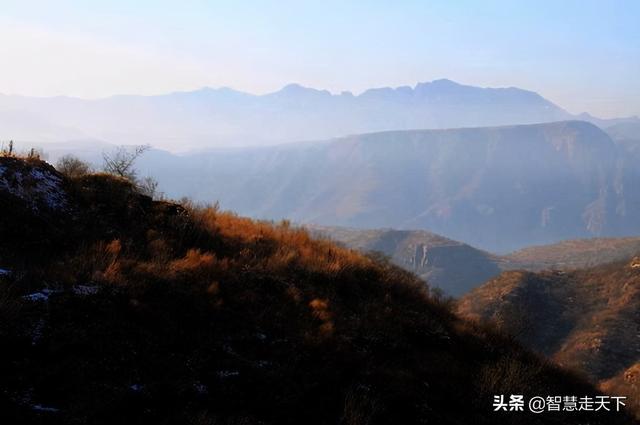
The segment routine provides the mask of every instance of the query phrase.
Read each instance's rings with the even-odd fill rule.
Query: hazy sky
[[[640,0],[566,1],[562,0],[498,1],[379,1],[329,0],[317,1],[93,0],[0,0],[0,93],[46,96],[59,95],[98,97],[116,94],[151,94],[199,88],[227,86],[254,93],[272,92],[291,82],[334,91],[350,90],[356,93],[371,87],[407,85],[446,77],[462,83],[485,86],[516,86],[536,91],[574,113],[584,111],[605,117],[640,114]]]

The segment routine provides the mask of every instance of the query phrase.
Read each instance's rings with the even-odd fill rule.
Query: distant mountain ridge
[[[396,130],[480,127],[550,122],[580,118],[605,126],[609,121],[585,115],[576,117],[536,93],[516,88],[484,88],[464,85],[443,79],[418,84],[413,87],[381,88],[369,89],[358,95],[347,92],[337,94],[291,84],[278,91],[263,95],[254,95],[227,88],[214,89],[206,88],[194,91],[152,96],[122,95],[93,100],[64,97],[40,98],[0,95],[0,138],[34,143],[45,142],[60,142],[72,139],[95,139],[114,144],[130,144],[149,143],[161,148],[176,151],[227,146],[269,145],[289,142],[324,139],[362,133]]]
[[[640,212],[640,194],[634,189],[640,181],[637,161],[598,127],[585,122],[572,121],[543,124],[500,127],[382,132],[358,135],[318,142],[271,147],[218,150],[190,155],[150,154],[140,162],[143,174],[158,176],[163,191],[173,197],[191,196],[194,200],[209,202],[220,201],[222,206],[253,217],[278,220],[284,218],[301,223],[362,228],[424,229],[496,253],[506,253],[526,246],[547,244],[569,239],[640,235],[640,225],[635,218]]]

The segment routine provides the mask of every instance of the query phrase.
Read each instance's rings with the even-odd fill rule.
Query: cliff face
[[[363,252],[376,252],[389,256],[392,262],[401,267],[414,273],[427,282],[430,286],[442,289],[447,295],[460,296],[491,278],[499,274],[505,262],[499,257],[460,242],[454,241],[426,231],[409,231],[385,229],[359,229],[322,226],[306,226],[315,233]]]
[[[302,223],[361,228],[423,229],[496,253],[503,253],[526,246],[554,243],[560,240],[603,236],[616,237],[640,234],[640,227],[634,217],[640,214],[640,196],[634,188],[638,183],[638,163],[600,129],[585,122],[573,121],[509,127],[398,131],[356,135],[327,141],[263,148],[230,150],[168,159],[150,159],[145,165],[145,172],[158,176],[165,191],[177,197],[187,194],[197,200],[219,200],[222,206],[256,218],[279,219],[285,218]]]
[[[415,272],[429,282],[434,282],[435,286],[443,288],[448,293],[454,296],[460,296],[499,273],[501,269],[499,261],[497,257],[467,245],[455,246],[444,246],[428,249],[423,245],[416,248],[418,252],[415,258]]]

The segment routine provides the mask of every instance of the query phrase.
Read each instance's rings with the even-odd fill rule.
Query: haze
[[[640,114],[640,30],[637,24],[640,13],[640,3],[634,1],[496,2],[386,2],[278,2],[276,7],[270,2],[138,1],[40,1],[10,0],[2,2],[0,57],[0,93],[39,96],[63,95],[90,98],[122,94],[157,94],[203,87],[229,87],[257,94],[275,91],[292,82],[338,93],[346,89],[358,93],[370,87],[410,85],[443,77],[475,86],[514,86],[533,90],[572,113],[587,112],[605,118]]]

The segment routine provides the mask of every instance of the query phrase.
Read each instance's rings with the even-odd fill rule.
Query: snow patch
[[[57,408],[44,406],[40,404],[36,404],[31,406],[34,411],[43,412],[48,412],[53,413],[58,412],[61,410]]]
[[[24,300],[35,302],[48,302],[51,296],[65,292],[60,289],[52,289],[46,288],[36,292],[22,296]],[[76,285],[70,290],[76,295],[83,296],[87,296],[97,294],[100,288],[98,286],[86,285]]]
[[[73,293],[76,295],[85,296],[92,295],[96,294],[99,290],[99,287],[94,285],[77,285],[72,288]]]
[[[48,301],[49,297],[49,295],[43,292],[38,292],[36,293],[35,293],[23,296],[23,300],[24,299],[28,301],[38,302],[40,301],[44,302]]]
[[[33,410],[38,412],[49,413],[56,413],[60,411],[60,409],[54,407],[48,406],[38,403],[33,403],[33,388],[29,388],[22,397],[17,400],[20,404]]]
[[[26,202],[32,210],[38,211],[39,207],[44,207],[53,210],[64,210],[67,206],[67,201],[66,196],[62,187],[62,179],[51,171],[36,168],[26,169],[22,168],[15,170],[9,170],[5,167],[0,167],[0,191],[4,191]]]
[[[50,296],[59,293],[63,291],[45,288],[41,291],[26,295],[22,297],[24,300],[36,302],[45,302],[49,301]]]
[[[218,377],[222,378],[226,378],[236,376],[237,376],[241,373],[239,371],[227,370],[223,370],[217,372]]]

